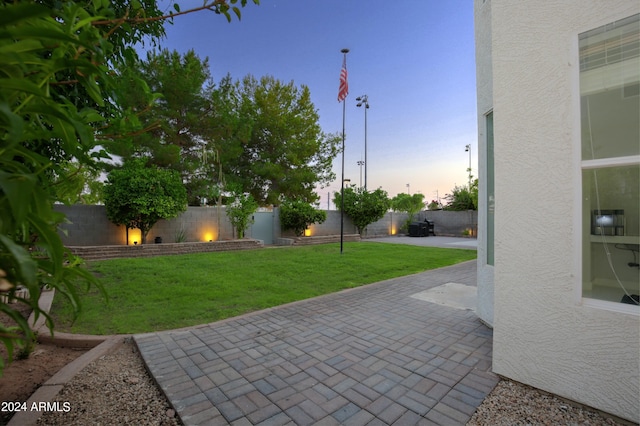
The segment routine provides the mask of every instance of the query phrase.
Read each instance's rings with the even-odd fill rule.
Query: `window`
[[[493,120],[493,112],[489,112],[485,117],[486,123],[486,166],[487,180],[486,187],[487,223],[486,227],[487,233],[486,243],[487,265],[495,265],[494,256],[494,243],[495,221],[494,217],[495,207],[495,178],[494,145]]]
[[[640,13],[579,35],[581,115],[581,132],[583,276],[582,295],[586,298],[637,305],[640,292],[640,62]]]

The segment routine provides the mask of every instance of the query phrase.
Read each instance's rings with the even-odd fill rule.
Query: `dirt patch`
[[[15,360],[5,367],[0,380],[0,402],[26,402],[33,393],[45,382],[63,367],[87,351],[87,349],[77,349],[60,347],[55,345],[38,343],[29,357],[25,359]],[[31,308],[23,304],[17,303],[10,306],[19,311],[25,319],[31,314]],[[6,326],[12,326],[16,324],[5,313],[0,313],[0,323]],[[0,425],[6,424],[14,413],[0,411]],[[7,353],[5,346],[0,343],[0,355],[6,361]],[[14,350],[14,358],[18,351]]]

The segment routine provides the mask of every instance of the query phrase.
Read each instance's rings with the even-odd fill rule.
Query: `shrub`
[[[303,235],[304,231],[310,224],[317,223],[322,223],[326,220],[327,216],[325,211],[315,209],[313,206],[308,203],[301,201],[285,201],[280,208],[280,219],[282,228],[286,230],[293,230],[296,235],[299,236]]]

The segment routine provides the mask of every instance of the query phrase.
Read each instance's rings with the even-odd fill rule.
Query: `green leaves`
[[[155,0],[137,0],[121,2],[108,0],[75,1],[71,0],[51,1],[24,0],[0,3],[0,270],[3,278],[14,288],[20,284],[28,288],[31,298],[18,301],[30,305],[36,315],[47,315],[37,306],[41,288],[46,285],[57,289],[77,309],[81,308],[76,286],[86,282],[100,286],[93,277],[80,267],[80,261],[65,249],[57,233],[57,225],[63,219],[53,209],[53,202],[72,199],[70,194],[83,186],[80,170],[93,167],[98,159],[104,158],[107,143],[129,135],[143,133],[139,112],[146,110],[153,98],[148,87],[141,85],[137,93],[144,102],[127,104],[122,103],[129,93],[119,79],[127,67],[137,67],[138,59],[135,46],[164,35],[162,14]],[[135,219],[146,231],[157,217],[169,217],[184,208],[184,190],[179,175],[168,172],[154,180],[155,190],[148,188],[132,201],[146,216]],[[0,339],[11,352],[16,345],[29,343],[33,335],[26,321],[18,321],[18,332],[0,326]],[[13,318],[17,314],[9,305],[0,302],[0,310]],[[239,10],[224,3],[228,20],[232,12],[239,17]],[[195,107],[190,116],[197,116],[203,112]],[[71,160],[78,163],[78,168],[68,167]],[[148,202],[162,197],[155,207]],[[52,330],[53,322],[47,317],[47,324]],[[212,0],[209,5],[221,4],[218,0]],[[174,76],[172,83],[183,80]],[[0,374],[4,364],[0,359]],[[139,181],[137,188],[145,188]]]
[[[333,180],[332,163],[339,151],[340,137],[324,134],[319,125],[319,116],[312,102],[309,89],[305,86],[296,86],[293,82],[285,83],[269,76],[258,79],[248,75],[240,81],[233,82],[230,77],[223,78],[215,87],[210,77],[208,61],[199,58],[192,50],[182,54],[165,50],[149,54],[138,71],[130,70],[123,71],[122,76],[129,84],[122,100],[131,109],[144,110],[148,105],[139,85],[143,79],[151,91],[162,95],[151,107],[143,118],[146,126],[157,124],[150,132],[137,137],[134,144],[115,142],[112,146],[117,154],[125,157],[148,156],[152,164],[179,171],[185,183],[190,204],[198,204],[202,198],[211,198],[211,188],[224,180],[238,184],[261,205],[278,205],[283,198],[301,199],[309,203],[316,201],[315,187]],[[221,155],[216,163],[203,161],[202,151],[218,151]]]
[[[234,200],[226,206],[226,213],[236,233],[236,238],[242,239],[248,226],[253,221],[249,218],[257,210],[259,206],[255,199],[250,194],[242,193],[239,188],[234,188],[231,199]]]
[[[310,225],[316,223],[322,223],[326,220],[327,216],[326,212],[322,210],[318,210],[308,203],[299,200],[295,201],[287,200],[280,206],[280,220],[282,228],[286,230],[289,229],[293,230],[297,236],[303,235],[305,229]]]
[[[394,211],[406,212],[409,215],[405,224],[405,228],[408,229],[409,224],[413,221],[413,216],[424,209],[425,205],[423,194],[417,193],[411,195],[403,193],[400,193],[390,201],[391,207]]]
[[[32,1],[0,3],[0,269],[5,280],[15,288],[19,285],[26,287],[31,297],[18,302],[30,305],[36,315],[47,315],[37,306],[41,288],[46,285],[57,289],[79,310],[80,304],[75,287],[85,281],[98,285],[95,279],[80,267],[79,261],[64,247],[57,231],[57,226],[62,217],[52,209],[60,191],[55,181],[64,182],[71,172],[63,166],[72,158],[86,165],[92,164],[98,129],[95,125],[104,122],[104,116],[114,117],[121,115],[111,105],[113,82],[107,59],[113,63],[119,59],[118,45],[104,40],[110,36],[109,28],[97,28],[93,23],[113,14],[112,2],[99,0],[91,2],[49,2],[47,8]],[[19,322],[17,331],[0,327],[0,339],[10,349],[21,344],[28,344],[33,335],[25,320]],[[0,302],[0,311],[14,318],[17,312],[10,306]],[[53,324],[48,317],[46,323],[52,330]],[[128,38],[127,34],[121,31],[120,35]]]
[[[447,194],[445,197],[448,203],[443,210],[463,211],[472,210],[477,210],[478,196],[478,180],[476,179],[471,183],[471,187],[467,186],[455,186],[452,190],[451,194]]]
[[[242,132],[246,139],[228,139],[223,141],[223,157],[227,150],[236,153],[224,160],[228,179],[241,184],[262,205],[278,205],[284,199],[296,199],[311,203],[316,201],[315,187],[329,182],[333,176],[331,171],[332,161],[338,153],[339,138],[325,135],[319,126],[319,116],[311,100],[309,89],[303,85],[299,87],[292,82],[284,83],[268,75],[257,79],[252,76],[247,76],[232,87],[231,101],[214,110],[232,111],[237,117],[238,133]]]
[[[146,237],[149,231],[158,220],[173,218],[186,209],[187,203],[186,192],[179,175],[176,171],[158,168],[154,166],[146,167],[144,160],[131,160],[126,162],[122,168],[113,170],[109,175],[107,184],[104,188],[104,199],[107,216],[114,224],[140,229],[142,234],[142,244],[146,243]]]
[[[8,25],[15,24],[35,18],[48,16],[49,12],[49,9],[41,5],[30,3],[18,3],[20,4],[15,4],[10,7],[6,7],[2,8],[2,13],[0,13],[0,29]]]
[[[383,217],[390,207],[390,202],[386,191],[379,188],[374,191],[368,191],[361,187],[356,189],[352,186],[344,189],[344,212],[349,216],[360,232],[362,234],[367,226]],[[342,205],[342,197],[340,192],[334,192],[334,203],[340,210]]]

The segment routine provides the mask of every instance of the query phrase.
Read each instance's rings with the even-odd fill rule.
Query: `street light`
[[[360,160],[356,162],[360,168],[360,187],[362,187],[362,167],[365,163],[364,161]]]
[[[367,167],[368,163],[367,158],[367,109],[369,109],[368,97],[366,94],[356,98],[358,102],[356,106],[360,107],[364,106],[365,116],[365,139],[364,137],[365,145],[365,154],[364,163],[365,169],[364,188],[366,192],[367,186]]]
[[[465,148],[465,152],[469,152],[469,165],[468,172],[469,188],[471,188],[471,176],[472,178],[471,171],[472,171],[471,166],[471,145],[469,144],[467,144]]]
[[[408,193],[408,195],[412,195],[410,193],[410,185],[408,182],[406,185]]]

